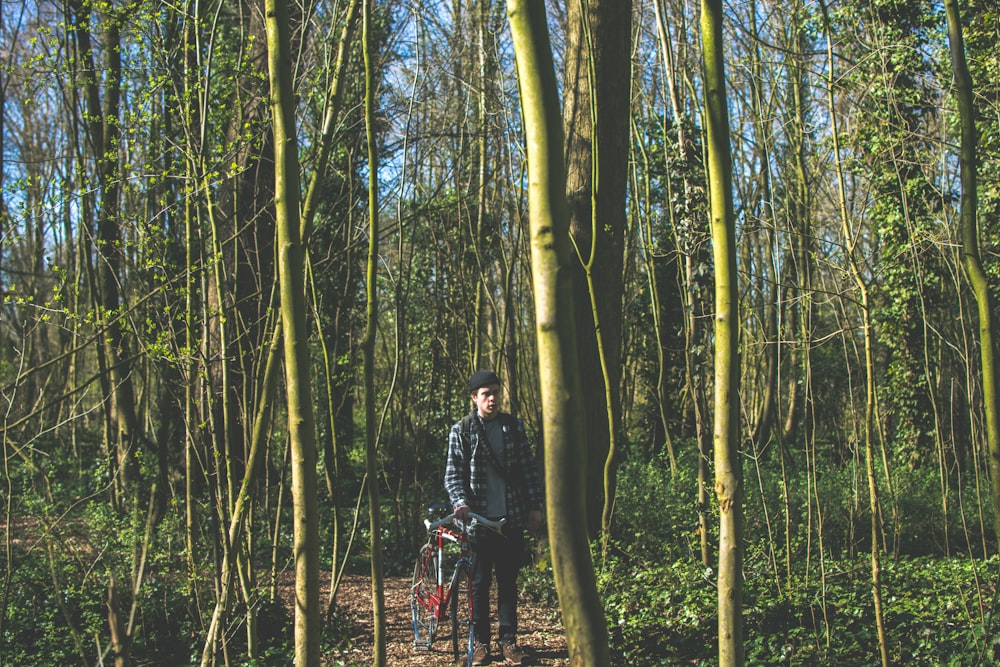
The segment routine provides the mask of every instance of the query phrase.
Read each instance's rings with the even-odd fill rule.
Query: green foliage
[[[715,611],[717,600],[711,577],[712,571],[687,558],[664,563],[643,563],[627,558],[612,558],[599,578],[598,587],[604,601],[606,617],[614,651],[622,664],[675,664],[697,658],[710,659],[714,653],[713,647],[716,641]]]
[[[132,600],[129,591],[129,562],[122,562],[120,555],[129,553],[128,545],[135,535],[128,521],[95,507],[83,518],[65,517],[51,525],[27,519],[23,525],[23,538],[16,541],[0,648],[0,664],[35,666],[92,663],[96,650],[95,637],[106,648],[108,633],[107,601],[109,580],[114,577],[120,602],[119,613],[127,617]],[[191,611],[187,587],[178,583],[176,573],[184,570],[176,556],[171,564],[162,562],[165,554],[161,544],[154,552],[154,560],[170,569],[150,565],[152,572],[145,581],[130,648],[135,664],[182,664],[190,659],[199,630]]]
[[[950,384],[952,376],[964,376],[965,360],[951,357],[947,345],[942,345],[938,333],[951,331],[954,319],[944,314],[954,300],[952,269],[940,246],[951,241],[941,223],[942,201],[932,166],[938,159],[939,146],[929,139],[938,129],[938,91],[933,86],[940,63],[930,55],[945,40],[940,27],[945,25],[940,6],[927,3],[844,3],[840,10],[844,59],[858,58],[860,66],[849,68],[841,83],[857,109],[856,128],[843,136],[852,156],[851,172],[862,173],[868,190],[863,214],[853,223],[863,227],[870,239],[860,253],[872,270],[868,277],[875,331],[880,409],[880,426],[893,452],[901,452],[914,461],[927,462],[935,444],[935,429],[950,429],[935,422],[934,394]],[[929,367],[929,358],[938,360],[933,371]]]
[[[694,556],[698,552],[697,494],[697,480],[693,472],[692,442],[685,441],[680,444],[683,462],[676,476],[672,477],[665,454],[646,460],[631,459],[619,470],[617,508],[634,507],[644,510],[637,519],[618,515],[615,520],[615,548],[643,562],[661,562],[665,559]]]
[[[141,431],[135,513],[120,514],[108,501],[116,477],[104,371],[96,356],[102,315],[95,306],[93,227],[102,205],[79,84],[83,76],[57,9],[26,2],[24,27],[8,27],[7,128],[0,363],[13,549],[0,644],[0,665],[94,664],[96,640],[107,643],[106,585],[113,575],[126,610],[153,478],[169,499],[148,551],[132,649],[136,664],[186,664],[196,659],[210,603],[227,491],[211,459],[225,439],[221,400],[240,398],[229,417],[234,480],[239,482],[242,435],[256,411],[260,332],[273,283],[267,89],[258,20],[225,2],[196,16],[161,3],[134,2],[126,15],[93,5],[96,67],[102,67],[108,25],[121,24],[124,71],[120,145],[123,322],[131,338]],[[784,326],[797,326],[799,304],[811,299],[811,388],[783,464],[773,443],[745,473],[747,664],[872,664],[875,641],[867,558],[871,519],[858,425],[862,374],[854,290],[842,283],[843,249],[832,192],[825,74],[833,69],[850,217],[874,307],[880,420],[887,452],[876,451],[887,619],[894,662],[917,664],[987,663],[999,635],[993,607],[996,561],[971,561],[995,550],[986,480],[975,475],[979,389],[954,249],[956,125],[947,108],[951,83],[939,3],[874,0],[832,4],[835,62],[827,63],[818,24],[805,24],[803,154],[815,189],[800,220],[787,162],[794,154],[788,86],[794,72],[782,45],[795,23],[779,12],[752,42],[732,40],[736,172],[746,264],[741,261],[747,371],[761,342],[758,231],[771,235]],[[471,64],[475,18],[462,10],[464,25],[422,21],[418,36],[393,4],[377,9],[375,37],[385,48],[379,137],[395,225],[387,226],[378,287],[383,292],[377,386],[387,406],[381,439],[384,534],[387,572],[406,575],[422,533],[417,512],[440,497],[447,429],[468,405],[460,384],[474,355],[494,363],[503,351],[520,358],[520,414],[537,424],[522,180],[515,92],[500,41],[490,87],[479,86]],[[657,452],[664,439],[653,390],[664,352],[671,433],[691,434],[684,360],[700,378],[710,372],[712,280],[698,94],[698,54],[679,25],[672,25],[682,119],[671,118],[659,71],[637,66],[661,53],[637,43],[630,220],[650,237],[630,237],[625,305],[625,432],[656,434],[632,445],[620,473],[615,531],[607,560],[596,559],[616,651],[622,664],[714,663],[715,571],[700,564],[694,444],[678,439],[680,471],[673,477]],[[354,410],[365,187],[364,128],[358,118],[363,81],[350,71],[311,245],[317,335],[312,349],[319,379],[329,357],[331,380],[314,383],[322,459],[339,470],[331,501],[321,490],[324,570],[336,506],[343,552],[364,476],[363,433]],[[982,248],[994,291],[1000,290],[1000,162],[998,14],[995,0],[963,3],[980,135],[979,201]],[[288,490],[283,417],[278,400],[267,464],[255,496],[251,529],[262,595],[274,555],[279,569],[292,558]],[[298,87],[303,155],[315,155],[341,7],[320,3],[303,26]],[[289,655],[288,610],[261,600],[258,664],[276,664]],[[817,293],[797,295],[790,230],[810,220]],[[524,593],[556,605],[549,555],[541,548],[524,578]],[[652,337],[651,294],[637,247],[647,254],[659,285],[665,349]],[[223,395],[218,338],[223,320],[232,328],[228,354],[244,363]],[[224,632],[235,664],[246,646],[243,603],[235,602]],[[191,481],[197,573],[188,579],[183,494]],[[792,362],[800,350],[783,347],[779,406],[784,409],[790,384],[808,385]],[[745,85],[749,44],[758,45],[775,78]],[[745,109],[751,92],[761,96],[772,127],[756,137]],[[367,520],[361,519],[348,567],[367,570]],[[759,404],[759,379],[740,396],[749,411]],[[768,202],[756,200],[765,168],[772,175]],[[502,35],[500,5],[482,36]],[[699,337],[684,339],[688,314],[699,324]],[[223,273],[223,295],[207,288],[217,269]],[[747,17],[738,2],[731,7],[734,27]],[[684,123],[689,145],[677,145],[677,122]],[[489,101],[481,112],[471,98],[482,89]],[[190,469],[184,457],[187,442],[197,444]],[[487,150],[486,170],[479,176],[478,150]],[[347,634],[335,618],[330,641]],[[947,450],[944,478],[935,455]],[[774,151],[766,163],[752,144]],[[189,278],[197,293],[187,311]],[[197,405],[186,413],[185,389]]]
[[[831,664],[876,664],[878,660],[876,631],[871,600],[870,567],[866,556],[851,560],[829,560],[824,563],[825,577],[817,566],[806,580],[801,573],[792,579],[784,593],[777,593],[772,586],[757,586],[762,579],[748,575],[746,589],[747,663],[758,665]],[[883,597],[892,664],[979,664],[981,644],[977,647],[975,636],[978,620],[965,615],[969,611],[959,600],[969,601],[969,587],[974,588],[973,561],[954,559],[902,559],[886,563],[883,572]]]
[[[4,664],[42,667],[55,664],[75,664],[79,662],[77,643],[82,641],[88,654],[92,652],[92,636],[106,636],[106,622],[103,609],[104,589],[96,577],[88,577],[73,563],[57,557],[50,563],[43,548],[28,549],[23,548],[16,551],[17,559],[10,571],[11,580],[3,624],[2,649],[0,653],[0,660]],[[60,590],[55,590],[52,585],[53,577],[64,583]]]
[[[780,470],[775,460],[762,461],[760,481],[752,470],[746,470],[744,589],[743,593],[747,665],[877,664],[877,638],[872,606],[866,483],[850,458],[842,463],[821,459],[815,476],[799,464],[788,467],[788,505],[794,527],[789,556],[783,553],[784,525]],[[713,568],[703,566],[694,548],[695,482],[686,472],[671,479],[664,461],[628,459],[621,469],[617,507],[642,508],[638,519],[618,517],[609,557],[599,569],[599,583],[617,664],[662,665],[712,663],[715,658],[716,593]],[[882,589],[891,655],[894,664],[977,665],[994,650],[987,639],[1000,559],[967,558],[961,546],[974,548],[980,538],[975,532],[963,533],[960,525],[974,523],[975,516],[960,517],[957,480],[951,480],[948,522],[952,557],[945,556],[944,512],[932,509],[941,492],[935,469],[901,469],[894,478],[898,501],[895,513],[886,507],[884,534],[901,549],[897,555],[883,554]],[[692,469],[691,443],[683,443],[682,470]],[[974,491],[965,486],[963,503],[972,503]],[[822,525],[810,500],[821,503]],[[816,531],[823,526],[822,554]]]

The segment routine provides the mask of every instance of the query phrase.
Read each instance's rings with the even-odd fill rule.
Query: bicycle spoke
[[[414,634],[414,646],[418,648],[429,649],[434,639],[438,622],[438,612],[441,602],[437,588],[438,561],[441,556],[440,551],[432,544],[424,544],[414,566],[410,600]]]

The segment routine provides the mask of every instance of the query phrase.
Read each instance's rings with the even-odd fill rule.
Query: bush
[[[716,652],[716,593],[711,581],[712,573],[686,558],[661,565],[638,566],[634,561],[616,559],[599,577],[598,585],[603,597],[612,650],[618,664],[639,665],[678,664],[695,660],[711,660]]]
[[[813,475],[798,467],[788,467],[788,506],[792,529],[789,551],[785,551],[783,488],[777,466],[761,465],[761,478],[746,477],[743,613],[747,665],[879,664],[878,634],[874,614],[868,537],[870,532],[865,481],[850,467],[821,462],[826,468]],[[662,461],[628,461],[620,470],[617,506],[641,509],[641,522],[617,520],[609,556],[598,576],[617,664],[667,665],[678,664],[713,664],[717,660],[715,571],[702,566],[696,550],[696,480],[684,472],[672,478]],[[884,531],[901,548],[897,554],[882,554],[882,598],[889,657],[894,664],[971,665],[991,662],[997,626],[990,611],[1000,567],[998,557],[987,561],[944,556],[944,513],[926,509],[931,505],[942,506],[936,470],[900,469],[895,480],[898,501],[895,515],[886,511]],[[948,520],[951,539],[966,543],[956,501]],[[820,514],[815,510],[816,497],[822,502],[823,554],[816,533]],[[962,491],[970,495],[975,488],[966,483]],[[971,494],[964,506],[976,507]],[[689,459],[681,469],[694,470]]]

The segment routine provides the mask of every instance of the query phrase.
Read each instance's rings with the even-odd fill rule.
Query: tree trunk
[[[951,58],[955,79],[956,93],[961,125],[960,161],[962,254],[965,268],[977,302],[979,319],[979,338],[981,358],[983,393],[983,406],[992,494],[994,535],[1000,535],[1000,407],[997,389],[997,368],[992,299],[987,275],[984,270],[979,247],[977,173],[977,140],[971,78],[966,60],[958,0],[945,0]]]
[[[306,249],[313,229],[313,222],[320,205],[320,191],[325,180],[334,144],[336,123],[340,118],[346,80],[345,73],[349,59],[348,53],[361,10],[362,0],[352,0],[346,9],[323,120],[318,152],[302,209],[300,228],[303,245]],[[323,334],[325,324],[317,308],[316,326],[324,362],[324,378],[326,390],[327,436],[322,443],[325,480],[332,508],[331,529],[331,580],[329,593],[322,611],[325,618],[329,616],[335,606],[340,533],[338,469],[339,448],[336,427],[336,408],[334,398],[334,367],[326,340]]]
[[[319,543],[317,485],[317,455],[311,389],[304,283],[304,252],[301,242],[299,207],[299,165],[290,52],[290,32],[288,9],[283,0],[265,0],[265,19],[275,155],[275,210],[278,246],[277,252],[286,379],[288,425],[292,457],[293,549],[295,556],[295,611],[294,630],[296,667],[316,667],[320,664]]]
[[[129,663],[129,640],[121,610],[121,602],[117,590],[116,581],[112,573],[108,582],[106,604],[110,638],[110,650],[113,660],[114,667],[127,667]]]
[[[379,226],[378,165],[375,132],[375,82],[373,78],[371,20],[373,0],[364,0],[362,23],[365,76],[365,121],[367,140],[369,238],[366,275],[367,319],[364,339],[362,343],[364,372],[364,403],[366,434],[366,470],[369,506],[372,602],[373,606],[373,667],[384,667],[386,663],[386,614],[384,597],[382,531],[381,525],[377,441],[374,377],[375,373],[374,359],[377,328],[378,303],[377,278]]]
[[[110,378],[101,385],[105,389],[107,418],[115,448],[115,504],[137,501],[131,488],[138,475],[137,443],[139,434],[135,406],[135,394],[131,370],[132,361],[131,342],[124,329],[120,309],[123,304],[121,288],[125,266],[124,247],[120,216],[121,180],[118,161],[120,130],[120,89],[122,80],[119,18],[107,17],[103,49],[107,57],[104,69],[105,94],[102,107],[100,84],[96,78],[90,29],[91,13],[89,7],[78,0],[70,4],[79,57],[87,77],[84,82],[86,100],[89,148],[97,163],[100,201],[97,217],[97,279],[92,285],[99,308],[100,322],[107,332],[101,339],[104,349],[98,352],[107,363]]]
[[[879,531],[879,497],[873,457],[875,421],[875,412],[877,401],[875,378],[874,334],[868,286],[865,282],[862,270],[855,254],[857,237],[850,228],[846,190],[843,167],[839,158],[840,152],[838,123],[833,90],[835,78],[832,33],[825,1],[820,2],[827,38],[827,53],[830,63],[828,71],[828,98],[839,198],[838,202],[845,248],[845,253],[851,275],[858,289],[863,331],[865,368],[865,408],[863,428],[865,465],[869,492],[870,532],[871,547],[870,558],[873,604],[880,654],[881,664],[885,667],[889,664],[887,640],[883,609]]]
[[[619,395],[623,298],[623,274],[630,96],[631,0],[574,0],[567,5],[567,23],[563,121],[565,129],[566,183],[572,238],[581,262],[573,268],[579,367],[583,385],[594,389],[585,393],[585,438],[587,449],[588,524],[592,535],[609,526],[615,486],[615,443],[620,437],[620,414]]]
[[[744,660],[742,616],[742,477],[739,450],[739,420],[740,414],[738,345],[739,335],[735,224],[732,190],[732,169],[722,39],[722,0],[702,0],[702,23],[701,30],[705,63],[705,99],[708,147],[707,155],[710,192],[711,234],[715,264],[715,365],[714,433],[715,491],[719,509],[718,611],[719,665],[725,667],[741,666]]]
[[[657,377],[656,386],[657,406],[672,476],[677,474],[677,461],[673,440],[669,431],[667,377],[671,369],[667,358],[668,338],[661,308],[661,286],[656,274],[654,261],[650,258],[646,264],[653,311],[654,331],[657,349]],[[664,72],[677,138],[677,154],[683,156],[685,152],[686,135],[685,124],[676,84],[677,74],[673,49],[662,0],[654,0],[653,5],[656,27],[657,42],[663,63]],[[649,249],[647,255],[653,251],[653,235],[651,221],[643,242]],[[667,209],[671,229],[677,230],[675,206],[668,204]],[[668,202],[673,200],[672,181],[668,178],[666,183]],[[664,145],[668,144],[668,133],[664,125],[663,134]],[[677,258],[671,265],[678,268],[682,260]],[[684,189],[686,194],[688,181],[685,174]]]
[[[607,627],[597,591],[587,531],[585,465],[581,380],[577,365],[572,284],[568,269],[572,264],[565,193],[565,178],[556,81],[552,62],[544,4],[530,0],[508,0],[507,4],[520,86],[523,123],[527,145],[531,251],[543,424],[545,436],[545,476],[549,535],[554,575],[565,628],[571,666],[601,667],[610,663]]]
[[[777,397],[779,349],[781,344],[778,327],[779,297],[781,291],[777,282],[774,258],[775,217],[773,211],[773,195],[770,168],[760,168],[757,178],[759,185],[759,195],[755,205],[765,258],[764,258],[762,275],[757,276],[763,296],[761,319],[764,323],[763,342],[764,351],[763,394],[760,400],[748,440],[760,453],[768,446],[771,436]],[[772,157],[773,134],[767,121],[767,114],[773,113],[770,106],[765,109],[763,103],[763,61],[760,42],[755,40],[751,54],[751,84],[750,99],[753,127],[756,133],[757,158],[761,165],[770,165]],[[756,2],[751,2],[749,12],[751,34],[758,34]]]
[[[267,450],[266,441],[269,431],[268,421],[277,382],[278,362],[282,339],[282,328],[279,324],[273,330],[262,381],[262,395],[258,404],[251,435],[251,448],[246,472],[236,499],[227,534],[230,547],[223,561],[220,588],[202,652],[201,667],[209,667],[212,663],[225,615],[228,611],[232,585],[232,575],[234,571],[233,554],[240,552],[239,545],[243,538],[247,516],[252,506],[254,484]]]

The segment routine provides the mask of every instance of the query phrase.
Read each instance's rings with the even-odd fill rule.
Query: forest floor
[[[408,594],[410,579],[401,577],[386,577],[385,584],[387,659],[386,664],[390,666],[453,667],[450,628],[446,625],[429,651],[414,649],[413,636]],[[328,667],[359,667],[372,664],[373,638],[370,577],[361,575],[347,575],[342,581],[337,597],[339,606],[351,630],[351,638],[326,656],[323,663]],[[532,659],[524,664],[550,667],[564,667],[569,665],[564,634],[557,609],[522,596],[519,602],[519,643],[531,652]],[[503,665],[493,650],[493,665]]]

